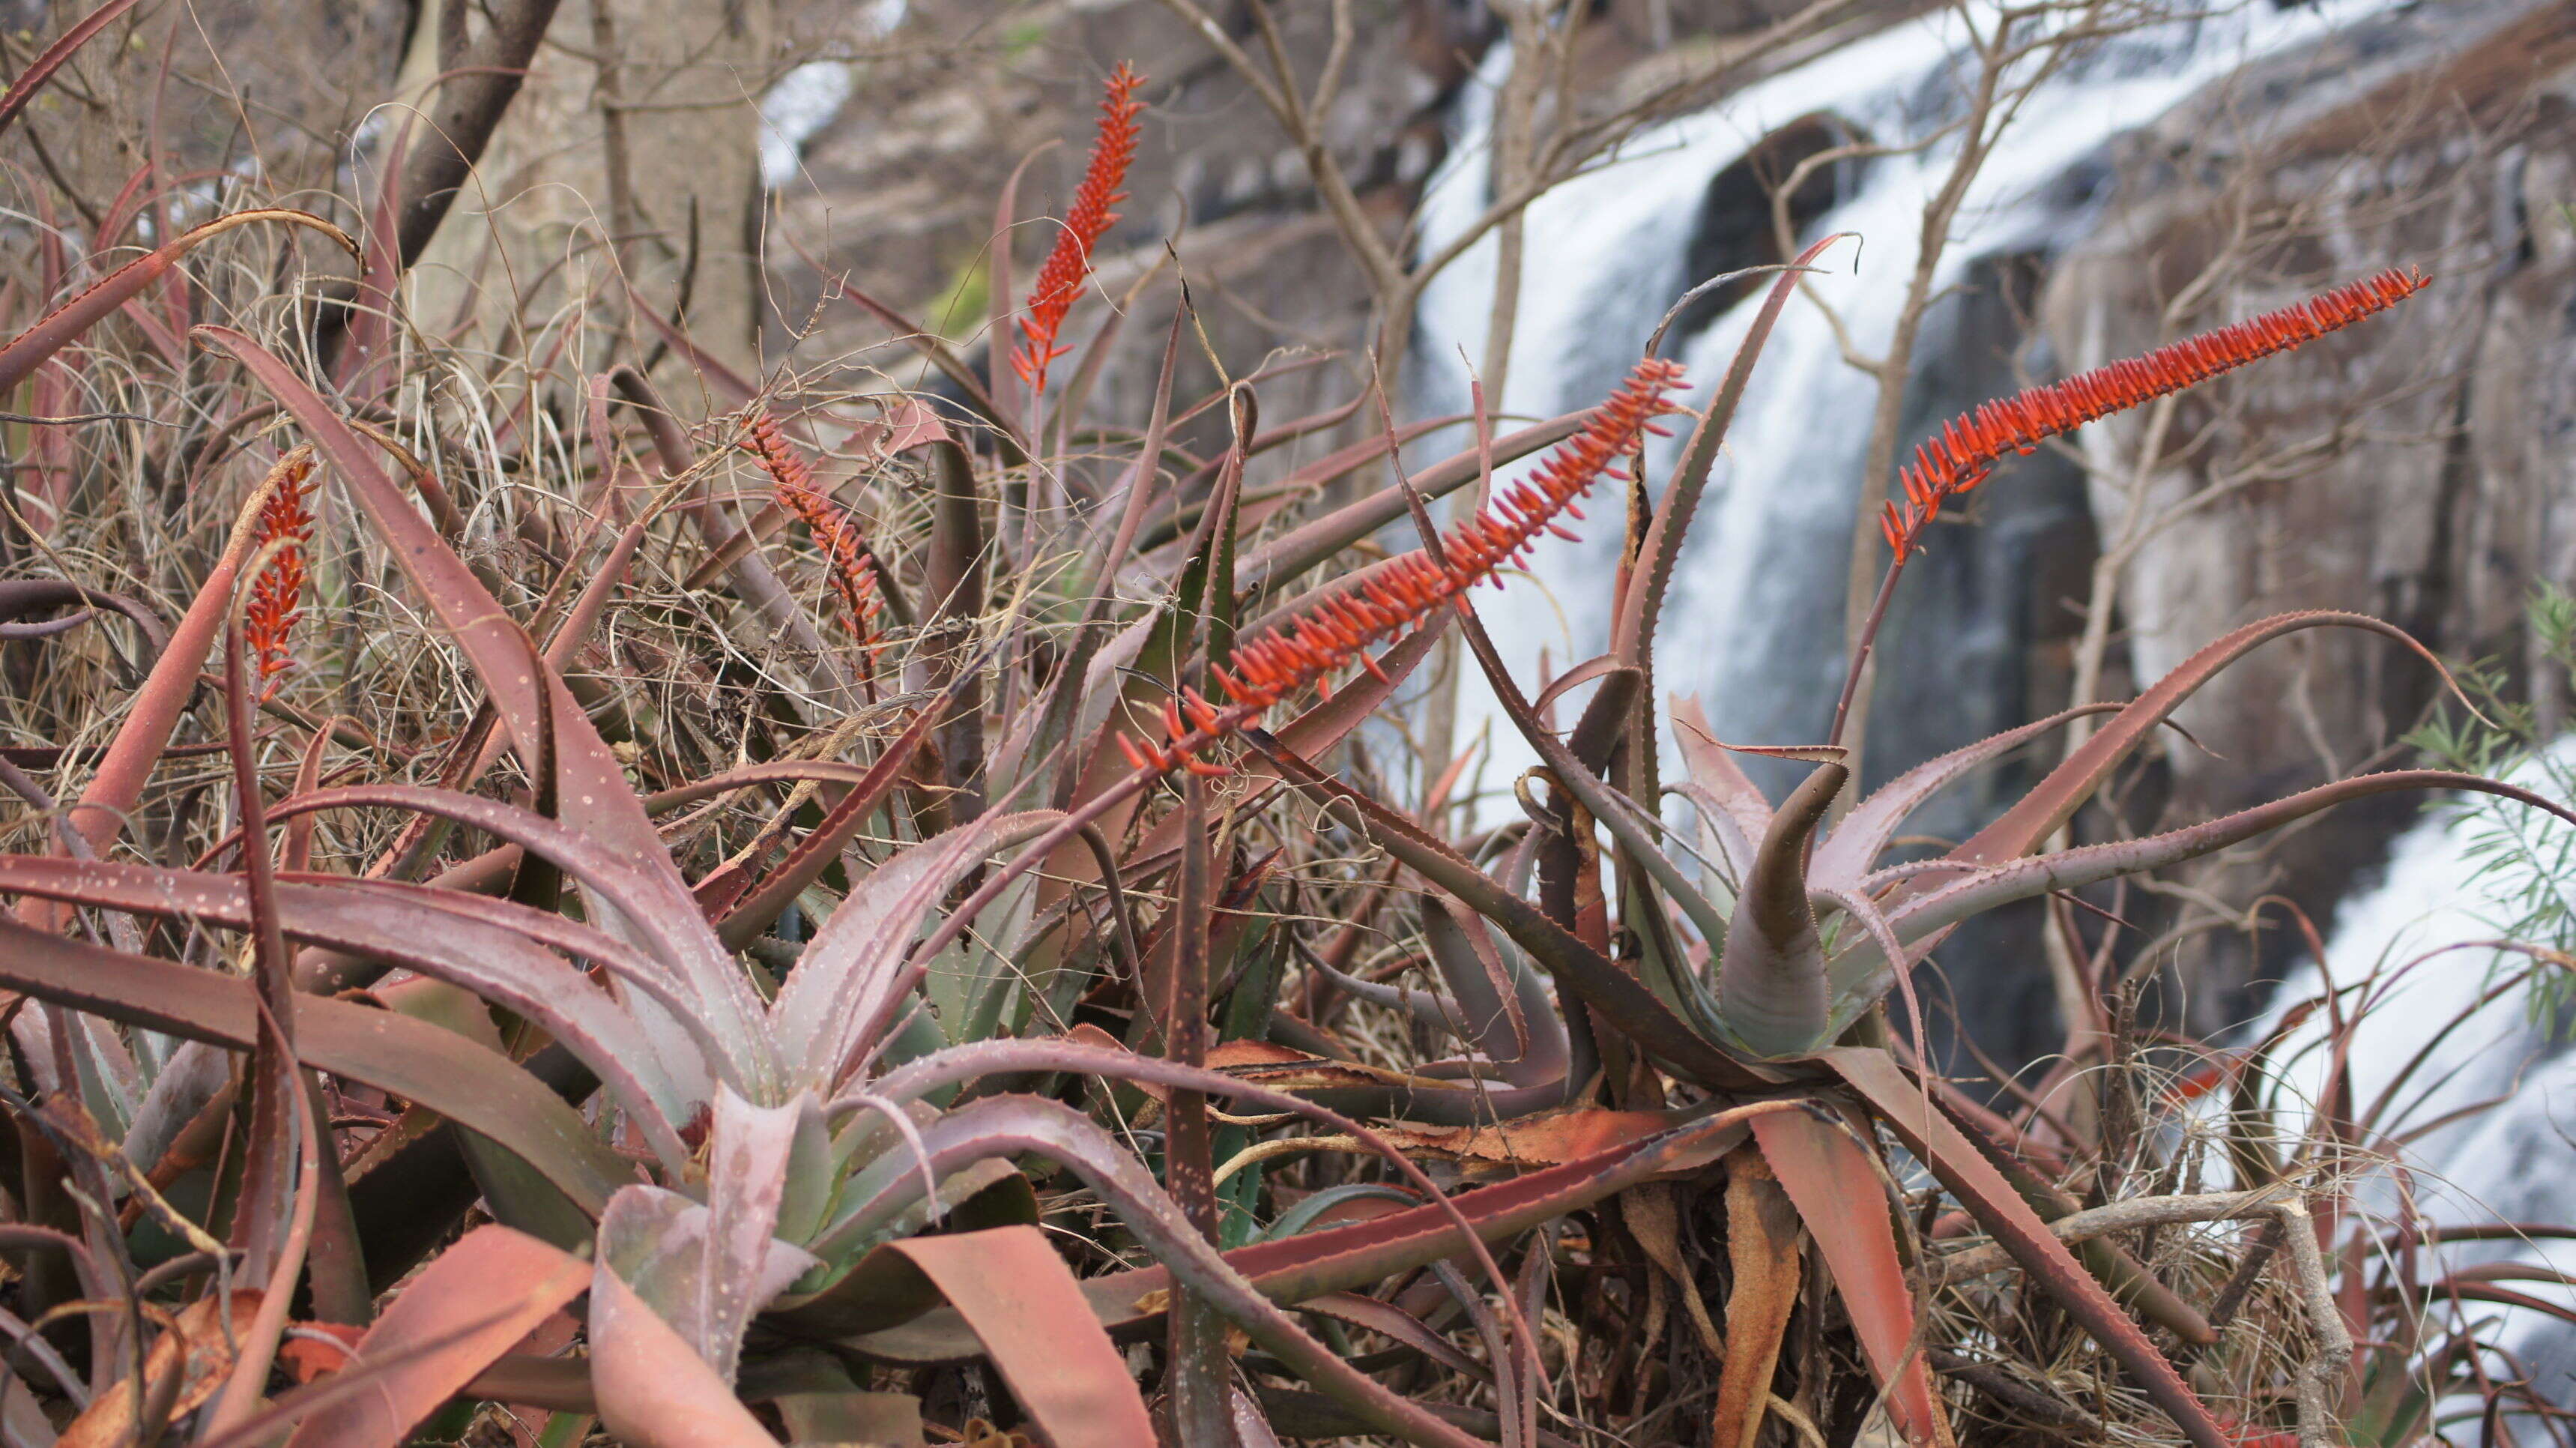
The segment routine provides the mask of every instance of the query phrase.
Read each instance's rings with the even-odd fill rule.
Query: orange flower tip
[[[1225,766],[1190,757],[1184,757],[1179,761],[1183,767],[1193,774],[1209,778],[1224,778],[1233,772]]]
[[[1332,695],[1332,687],[1328,679],[1319,677],[1315,682],[1314,686],[1319,700],[1328,702]]]
[[[1177,737],[1188,732],[1175,699],[1168,697],[1162,703],[1162,717],[1168,736]]]
[[[1132,766],[1141,771],[1151,767],[1138,746],[1135,740],[1122,731],[1115,736],[1119,747]]]
[[[1382,683],[1392,684],[1391,678],[1384,672],[1375,658],[1362,653],[1359,661],[1369,674]]]

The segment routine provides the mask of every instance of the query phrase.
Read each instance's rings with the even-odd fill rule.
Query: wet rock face
[[[2283,610],[2336,607],[2392,620],[2447,657],[2489,656],[2527,673],[2521,610],[2536,580],[2568,580],[2576,557],[2576,465],[2565,445],[2576,422],[2576,247],[2564,210],[2576,170],[2576,5],[2502,0],[2402,11],[2230,82],[2228,103],[2186,107],[2130,147],[2114,199],[2090,237],[2056,265],[2044,305],[2043,332],[2068,370],[2292,300],[2321,285],[2392,265],[2420,265],[2436,281],[2399,312],[2191,395],[2177,409],[2156,462],[2138,467],[2147,414],[2095,429],[2091,505],[2104,546],[2134,548],[2119,602],[2133,677],[2153,679],[2230,627]],[[2395,741],[2419,719],[2436,682],[2426,667],[2370,635],[2316,631],[2267,647],[2230,670],[2179,716],[2206,749],[2169,745],[2170,823],[2234,809],[2342,774],[2406,763]],[[2393,795],[2382,806],[2350,806],[2250,865],[2205,869],[2194,883],[2234,902],[2277,888],[2321,917],[2414,807]],[[2214,934],[2185,948],[2193,1025],[2241,1018],[2246,983],[2298,945]],[[2554,719],[2565,681],[2533,680]]]

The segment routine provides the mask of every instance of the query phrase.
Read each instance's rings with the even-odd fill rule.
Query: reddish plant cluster
[[[1039,272],[1018,325],[1023,339],[1010,358],[1015,372],[1036,393],[1043,393],[1049,364],[1069,350],[1057,337],[1090,272],[1093,249],[1119,217],[1110,209],[1126,197],[1121,189],[1135,151],[1138,129],[1135,118],[1145,107],[1132,97],[1142,81],[1123,61],[1106,82],[1097,135],[1082,179],[1053,246]]]
[[[1303,689],[1326,686],[1332,672],[1355,660],[1375,672],[1368,648],[1399,634],[1506,565],[1521,564],[1542,530],[1570,539],[1575,536],[1556,521],[1559,515],[1583,518],[1576,502],[1600,477],[1627,478],[1617,464],[1646,432],[1662,433],[1653,420],[1676,408],[1669,395],[1685,387],[1683,366],[1657,357],[1640,360],[1618,390],[1529,476],[1443,536],[1437,560],[1427,549],[1401,555],[1357,585],[1296,619],[1235,649],[1217,675],[1231,702],[1223,711],[1191,690],[1166,703],[1164,722],[1171,741],[1162,747],[1121,738],[1129,758],[1141,769],[1184,767],[1200,773],[1224,772],[1191,757],[1198,749]]]
[[[1885,502],[1881,530],[1901,564],[1949,498],[1972,491],[2006,453],[2030,453],[2043,440],[2324,336],[2394,305],[2428,285],[2419,271],[2394,268],[2296,304],[2007,398],[1985,403],[1923,444],[1900,476],[1906,497],[1903,505]]]
[[[314,466],[314,450],[307,444],[285,453],[263,482],[264,496],[257,516],[255,551],[279,545],[254,581],[244,615],[244,637],[254,655],[262,700],[273,698],[282,683],[281,676],[294,665],[287,643],[302,613],[301,602],[308,578],[306,550],[314,525],[310,481]]]
[[[875,643],[881,606],[868,546],[860,529],[815,478],[809,466],[795,453],[766,412],[753,415],[742,447],[755,456],[772,479],[774,501],[803,522],[826,557],[829,582],[846,607],[849,626],[865,645]]]

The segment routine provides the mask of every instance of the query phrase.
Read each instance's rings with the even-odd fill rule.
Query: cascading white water
[[[2485,831],[2476,815],[2432,814],[2396,842],[2381,882],[2343,903],[2327,946],[2324,973],[2311,963],[2292,973],[2247,1039],[2262,1040],[2293,1010],[2318,999],[2328,977],[2341,990],[2352,1036],[2347,1059],[2357,1111],[2379,1113],[2376,1128],[2386,1141],[2403,1141],[2404,1174],[2380,1172],[2360,1185],[2362,1209],[2391,1224],[2405,1203],[2427,1223],[2456,1226],[2495,1222],[2576,1226],[2576,1186],[2565,1166],[2576,1149],[2576,1060],[2560,1014],[2534,1014],[2530,987],[2502,988],[2530,959],[2493,945],[2503,933],[2496,902],[2519,898],[2532,882],[2525,859],[2481,852]],[[2502,1376],[2529,1374],[2545,1398],[2562,1403],[2576,1396],[2576,1330],[2538,1310],[2479,1304],[2501,1320],[2486,1339],[2521,1365],[2490,1364]],[[2273,1058],[2282,1068],[2280,1128],[2286,1138],[2304,1129],[2304,1104],[2322,1099],[2334,1023],[2320,1010],[2288,1033]],[[2576,1243],[2537,1239],[2447,1244],[2416,1269],[2419,1282],[2471,1263],[2511,1260],[2576,1272]],[[2576,1289],[2516,1280],[2511,1290],[2576,1308]],[[2535,838],[2564,835],[2565,827],[2535,813],[2529,822]],[[2576,760],[2576,740],[2563,740],[2552,750],[2562,770]],[[2527,768],[2511,777],[2546,792],[2552,783]],[[2545,861],[2559,853],[2554,843],[2535,853]]]
[[[1954,140],[1939,134],[1960,114],[1965,24],[1991,25],[1992,10],[1976,6],[1903,23],[1750,87],[1717,108],[1642,132],[1613,161],[1543,197],[1527,211],[1523,280],[1501,413],[1546,417],[1597,403],[1637,355],[1658,318],[1689,284],[1684,258],[1710,181],[1783,124],[1824,113],[1885,145],[1922,149],[1871,160],[1856,193],[1814,223],[1811,233],[1858,232],[1863,245],[1836,251],[1815,289],[1841,314],[1848,343],[1867,354],[1885,349],[1917,259],[1921,210],[1953,165]],[[1842,359],[1843,340],[1821,309],[1798,301],[1785,313],[1754,375],[1681,563],[1656,644],[1661,687],[1700,696],[1720,737],[1761,744],[1812,743],[1823,737],[1839,682],[1842,597],[1876,384]],[[2144,27],[2069,55],[2032,92],[1981,168],[1937,271],[1945,288],[1981,259],[2058,245],[2078,233],[2089,197],[2064,198],[2051,187],[2074,166],[2249,60],[2314,38],[2389,3],[2367,0],[2282,10],[2260,0],[2194,19]],[[1492,632],[1525,680],[1544,648],[1559,669],[1606,646],[1609,573],[1621,540],[1610,503],[1578,542],[1542,540],[1529,578],[1478,598]],[[1489,236],[1438,278],[1423,297],[1411,384],[1417,416],[1466,411],[1469,367],[1481,363],[1494,285],[1494,247]],[[1489,95],[1509,56],[1493,56],[1460,107],[1461,139],[1424,200],[1421,229],[1426,253],[1463,232],[1485,205]],[[1494,752],[1485,779],[1503,781],[1534,760],[1496,710],[1480,679],[1462,685],[1460,741],[1490,723]],[[1754,307],[1746,302],[1681,347],[1704,399],[1744,336]]]

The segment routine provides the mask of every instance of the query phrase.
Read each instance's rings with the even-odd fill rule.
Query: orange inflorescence
[[[1089,276],[1094,248],[1118,218],[1111,208],[1125,198],[1121,188],[1134,154],[1138,131],[1135,117],[1145,107],[1133,97],[1142,80],[1123,62],[1107,81],[1096,139],[1085,172],[1053,246],[1041,268],[1018,325],[1023,339],[1010,356],[1013,369],[1034,393],[1043,393],[1049,364],[1070,349],[1057,341],[1064,321]]]
[[[754,415],[742,447],[757,458],[772,480],[774,501],[804,522],[827,558],[829,582],[847,608],[849,625],[866,645],[875,641],[881,604],[865,538],[848,514],[816,480],[811,470],[791,448],[767,413]]]
[[[1367,649],[1404,631],[1506,565],[1521,562],[1541,531],[1573,538],[1556,520],[1560,514],[1582,518],[1575,501],[1601,477],[1626,478],[1617,465],[1659,416],[1675,409],[1669,395],[1684,386],[1680,364],[1649,358],[1639,363],[1616,392],[1526,480],[1489,500],[1482,510],[1443,536],[1439,562],[1425,549],[1398,556],[1355,586],[1284,627],[1239,646],[1217,673],[1231,700],[1224,710],[1190,691],[1164,705],[1165,745],[1120,739],[1131,762],[1141,769],[1184,768],[1213,775],[1225,771],[1192,757],[1202,747],[1303,689],[1324,686],[1333,672],[1354,661],[1376,673]]]
[[[314,466],[313,448],[305,444],[284,454],[263,483],[266,493],[257,516],[256,546],[261,549],[280,544],[254,582],[244,615],[244,637],[254,654],[262,700],[274,697],[284,673],[294,665],[286,644],[302,612],[301,603],[308,576],[306,550],[315,522],[311,506],[310,481]]]
[[[2316,339],[2390,307],[2428,285],[2413,269],[2392,269],[2300,303],[2004,399],[1985,403],[1922,445],[1901,475],[1905,504],[1885,503],[1881,531],[1901,563],[1949,498],[1973,490],[2004,454],[2032,452],[2042,440]]]

